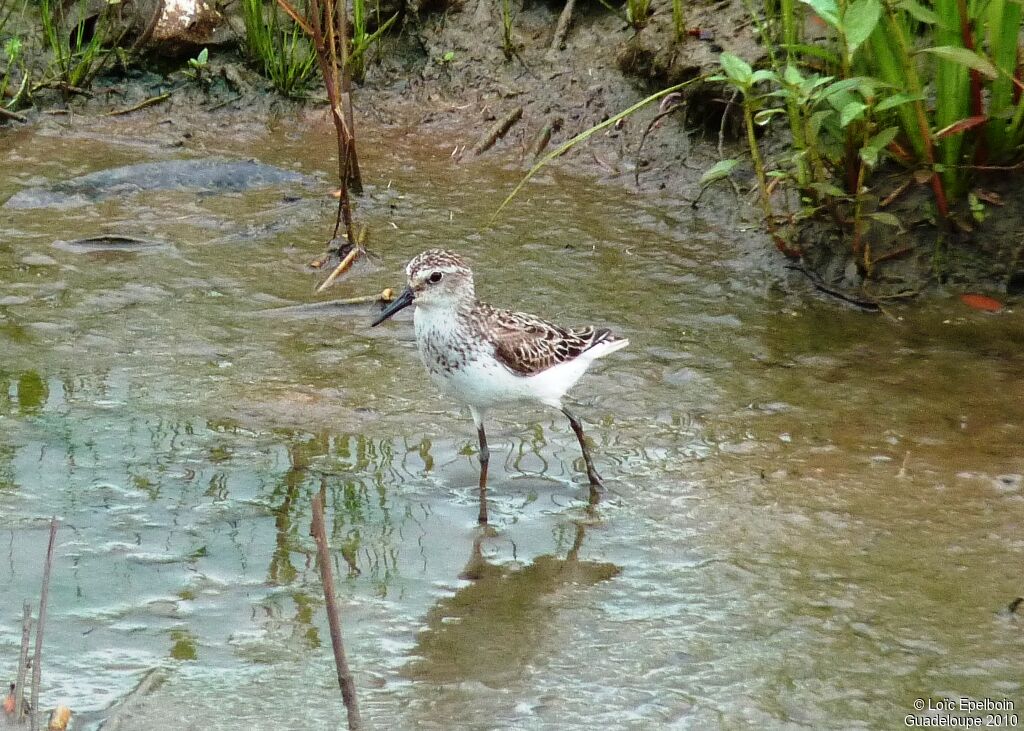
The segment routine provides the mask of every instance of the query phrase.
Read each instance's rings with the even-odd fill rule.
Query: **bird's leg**
[[[595,503],[599,488],[603,487],[601,479],[595,469],[590,455],[582,425],[578,418],[566,409],[562,408],[562,412],[566,415],[575,434],[579,442],[582,452],[590,484],[590,493],[591,501]]]
[[[478,430],[480,471],[479,482],[479,505],[478,524],[485,526],[488,522],[487,495],[487,479],[489,460],[489,451],[483,422],[482,415],[473,409],[472,414]]]
[[[479,489],[479,506],[478,523],[485,526],[488,522],[487,497],[486,493],[487,489],[487,479],[489,459],[489,450],[483,425],[478,426],[478,434],[480,447],[479,456],[480,466]]]

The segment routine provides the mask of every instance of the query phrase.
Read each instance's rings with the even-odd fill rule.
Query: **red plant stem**
[[[349,192],[361,193],[362,185],[355,145],[354,122],[351,107],[350,87],[351,83],[348,65],[348,32],[347,9],[344,4],[337,6],[334,0],[310,0],[308,17],[304,19],[288,0],[277,0],[278,5],[308,34],[313,42],[331,109],[332,121],[336,129],[338,141],[338,163],[340,191],[338,211],[332,238],[336,238],[343,223],[349,243],[356,242]],[[339,45],[341,53],[339,72]]]
[[[931,183],[936,201],[937,210],[943,219],[947,219],[949,214],[949,207],[945,192],[940,175],[935,169],[936,165],[933,142],[923,102],[919,98],[913,105],[921,137],[925,159],[932,173],[931,178]],[[894,18],[894,10],[892,6],[885,5],[889,20],[904,58],[908,60],[909,65],[907,70],[912,92],[919,94],[922,88],[911,60],[913,55],[908,42],[902,32],[900,24]]]

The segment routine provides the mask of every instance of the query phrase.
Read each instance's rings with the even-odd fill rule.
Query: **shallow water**
[[[490,230],[484,227],[519,171],[450,159],[451,143],[402,128],[364,131],[362,156],[369,191],[359,211],[381,260],[319,297],[304,263],[320,252],[334,203],[305,187],[283,187],[218,195],[156,190],[59,212],[0,211],[0,678],[14,677],[22,601],[38,595],[49,515],[61,518],[46,638],[42,705],[68,704],[91,729],[154,667],[166,676],[121,728],[304,729],[343,726],[309,525],[311,494],[325,488],[348,648],[366,722],[378,729],[899,727],[917,698],[961,697],[1024,700],[1021,621],[999,611],[1024,590],[1023,317],[974,313],[951,299],[874,316],[782,292],[760,268],[765,260],[730,198],[696,212],[668,196],[645,197],[556,171],[540,178]],[[629,336],[631,347],[599,363],[574,392],[610,492],[594,516],[587,514],[576,441],[560,414],[526,409],[496,415],[490,430],[493,537],[475,530],[475,436],[469,416],[437,396],[417,363],[408,318],[370,330],[371,306],[306,307],[395,285],[408,257],[434,245],[458,249],[474,263],[483,297],[569,323],[600,321]],[[0,135],[1,194],[111,166],[200,154],[258,159],[331,181],[328,130],[291,122],[190,127],[186,151],[177,146],[182,128],[153,122],[81,121]],[[129,236],[157,245],[69,246],[67,242],[95,236]]]

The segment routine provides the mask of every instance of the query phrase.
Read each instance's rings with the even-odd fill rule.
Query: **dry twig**
[[[481,154],[489,149],[510,130],[513,125],[521,119],[524,109],[520,106],[514,109],[494,124],[472,149],[473,154],[477,155]]]
[[[32,622],[32,612],[30,602],[26,600],[23,607],[22,637],[15,691],[15,702],[14,717],[15,721],[20,723],[24,713],[24,694],[25,684],[28,668],[28,656]]]
[[[349,191],[359,195],[362,191],[361,175],[356,151],[354,119],[351,100],[351,77],[349,61],[350,45],[347,5],[343,2],[338,4],[333,0],[310,0],[307,17],[303,18],[288,0],[277,0],[278,5],[312,38],[327,93],[334,125],[337,133],[340,194],[334,232],[331,238],[337,238],[342,225],[349,243],[356,242]]]
[[[325,597],[325,601],[338,680],[348,717],[348,728],[352,731],[358,731],[362,726],[355,689],[354,680],[348,665],[344,647],[339,612],[336,600],[332,569],[323,513],[323,497],[321,492],[313,498],[311,534],[316,542],[319,568]]]
[[[44,568],[38,618],[35,639],[35,651],[32,672],[31,705],[31,725],[32,731],[37,731],[39,716],[38,712],[39,704],[38,700],[41,680],[42,647],[48,597],[48,593],[58,521],[55,517],[51,519],[49,538]]]
[[[3,119],[15,121],[23,123],[27,121],[27,117],[0,106],[0,119]]]
[[[106,113],[105,116],[117,116],[126,115],[144,108],[169,99],[172,93],[168,92],[163,94],[148,98],[132,106],[125,108],[111,111]]]

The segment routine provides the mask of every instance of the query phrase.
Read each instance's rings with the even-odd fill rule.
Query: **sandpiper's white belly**
[[[562,397],[585,372],[593,359],[586,354],[533,375],[521,376],[511,371],[495,358],[492,345],[469,329],[460,327],[451,318],[427,315],[418,307],[414,317],[418,348],[421,359],[431,378],[439,387],[464,403],[482,410],[503,403],[522,401],[534,401],[560,408]]]

